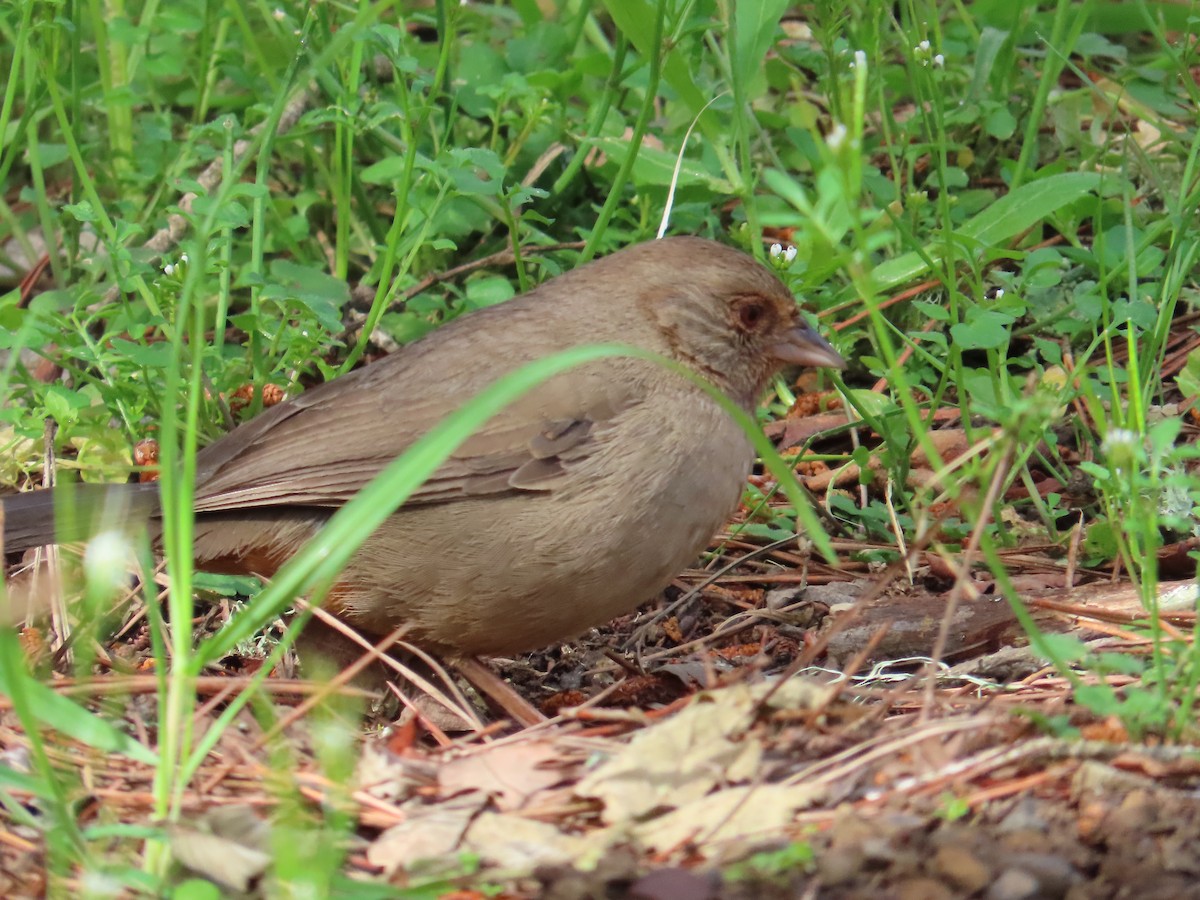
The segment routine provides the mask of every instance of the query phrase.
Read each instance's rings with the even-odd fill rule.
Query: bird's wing
[[[198,457],[195,509],[202,512],[277,505],[337,506],[347,501],[395,458],[471,394],[437,389],[433,399],[408,399],[419,394],[402,376],[392,380],[369,366],[272,409],[208,447]],[[425,504],[524,491],[549,491],[562,481],[571,464],[586,458],[597,445],[597,432],[638,401],[633,386],[576,370],[549,380],[500,412],[457,448],[429,480],[410,497],[406,504]]]

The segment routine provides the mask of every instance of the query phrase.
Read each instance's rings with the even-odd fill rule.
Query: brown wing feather
[[[366,368],[315,390],[257,417],[199,454],[195,509],[202,513],[237,508],[290,505],[335,507],[347,501],[388,464],[455,407],[453,401],[396,402],[404,393],[402,383],[390,383],[385,391],[367,381],[363,373],[377,374]],[[588,456],[595,429],[634,404],[634,390],[601,378],[587,378],[586,390],[578,377],[570,379],[559,377],[537,388],[498,414],[460,447],[406,503],[411,504],[445,503],[460,498],[554,489],[572,462]],[[467,396],[451,390],[456,401]]]

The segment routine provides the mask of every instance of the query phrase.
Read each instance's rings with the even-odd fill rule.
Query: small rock
[[[1007,857],[1007,863],[1014,868],[1022,869],[1037,879],[1040,887],[1040,896],[1055,897],[1063,896],[1069,888],[1080,881],[1082,876],[1068,860],[1059,855],[1048,853],[1018,853]]]
[[[845,581],[847,582],[834,582],[823,585],[808,585],[804,591],[803,598],[811,603],[819,602],[832,606],[836,604],[848,604],[861,597],[865,590],[864,583]]]
[[[958,895],[939,881],[932,878],[918,878],[904,879],[896,883],[894,896],[899,900],[953,900]]]
[[[1160,812],[1160,805],[1147,790],[1138,788],[1126,794],[1119,806],[1112,810],[1106,818],[1105,825],[1110,834],[1141,833],[1150,833],[1158,820]]]
[[[836,886],[852,883],[864,870],[865,860],[863,854],[852,846],[830,848],[827,852],[818,855],[816,864],[820,879],[825,885]]]
[[[1027,852],[1040,852],[1046,847],[1050,839],[1046,832],[1040,829],[1017,829],[1000,834],[997,850],[1002,859],[1008,859],[1011,854]]]
[[[1021,831],[1028,831],[1045,832],[1049,828],[1040,804],[1034,798],[1022,797],[1008,813],[998,825],[998,831],[1010,833]]]
[[[711,900],[717,896],[718,884],[712,873],[696,873],[682,868],[671,868],[653,871],[640,878],[631,886],[628,896],[634,900]]]
[[[973,893],[983,889],[991,880],[991,869],[968,849],[961,845],[948,845],[939,848],[935,855],[932,865],[935,872],[958,887],[965,893]]]
[[[1039,896],[1039,882],[1031,873],[1015,868],[1010,868],[1002,872],[998,878],[991,884],[986,893],[987,900],[1028,900]]]

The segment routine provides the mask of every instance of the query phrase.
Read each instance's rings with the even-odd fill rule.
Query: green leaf
[[[754,2],[741,2],[734,5],[733,19],[735,30],[735,37],[730,52],[731,73],[736,94],[743,101],[751,100],[760,93],[765,84],[763,63],[769,49],[774,43],[781,17],[791,4],[788,0],[754,0]],[[749,89],[753,83],[755,90]]]
[[[1186,399],[1200,395],[1200,349],[1189,352],[1184,367],[1176,376],[1176,383]]]
[[[969,220],[957,231],[960,236],[973,239],[985,248],[1001,245],[1037,224],[1063,207],[1093,192],[1101,185],[1101,174],[1088,172],[1073,172],[1053,175],[1025,184],[998,200]],[[876,290],[882,294],[899,285],[908,283],[927,273],[929,268],[921,254],[912,252],[877,265],[872,273]],[[926,247],[925,256],[937,262],[942,258],[937,242]]]
[[[467,308],[474,309],[495,305],[512,298],[515,292],[512,283],[509,279],[499,276],[487,276],[470,279],[465,286]]]
[[[1072,635],[1047,633],[1042,635],[1041,640],[1046,651],[1061,663],[1070,664],[1086,659],[1090,653],[1088,646],[1082,641]]]
[[[77,203],[64,205],[63,210],[73,216],[77,221],[87,223],[95,222],[97,217],[91,204],[88,201],[84,200]]]
[[[251,218],[250,213],[245,205],[227,197],[197,196],[193,203],[193,208],[196,213],[203,216],[210,217],[214,225],[219,227],[242,228],[249,224]]]
[[[49,168],[65,161],[69,158],[69,152],[66,145],[60,143],[40,142],[37,149],[39,156],[39,161],[44,168]]]
[[[495,196],[500,194],[506,172],[504,164],[494,152],[480,148],[452,148],[448,155],[459,164],[456,168],[451,169],[448,174],[456,190],[467,195]]]
[[[114,350],[118,352],[121,357],[129,360],[140,366],[150,369],[163,369],[172,364],[173,351],[170,343],[163,341],[147,344],[140,344],[121,338],[113,338],[111,342]]]
[[[975,62],[971,85],[967,95],[972,100],[979,100],[986,95],[990,77],[998,55],[1010,36],[1010,31],[1002,31],[988,25],[982,30],[974,55]]]
[[[35,797],[44,799],[52,796],[52,792],[48,790],[41,780],[32,775],[18,771],[5,764],[0,764],[0,791],[19,790],[30,794]]]
[[[990,136],[1000,140],[1007,140],[1015,133],[1017,125],[1016,119],[1007,107],[999,107],[991,112],[986,119],[984,125],[986,131]]]
[[[950,318],[950,312],[943,305],[929,301],[923,300],[915,300],[913,304],[914,309],[928,318],[941,322],[947,322]]]
[[[1119,547],[1112,523],[1106,520],[1099,520],[1092,523],[1087,527],[1083,543],[1083,547],[1085,554],[1088,558],[1111,559],[1117,555]]]
[[[386,184],[400,179],[407,168],[406,158],[402,156],[389,156],[369,166],[362,171],[359,176],[363,182],[370,184]]]
[[[1009,327],[1014,320],[1012,316],[989,310],[983,310],[972,313],[966,322],[953,324],[950,329],[953,340],[963,349],[994,349],[1004,346],[1009,338]]]
[[[723,129],[725,123],[710,109],[700,116],[700,112],[712,98],[701,91],[684,55],[678,52],[667,54],[662,63],[662,76],[693,114],[699,116],[699,129],[712,140],[724,139]],[[662,52],[662,48],[650,46],[653,35],[658,3],[653,0],[604,0],[604,5],[616,26],[645,60]]]
[[[1097,654],[1095,668],[1099,671],[1108,674],[1112,673],[1139,676],[1145,672],[1146,666],[1142,660],[1128,653],[1107,652]]]
[[[1119,714],[1121,705],[1113,688],[1107,684],[1080,685],[1076,688],[1075,695],[1076,702],[1090,710],[1097,715],[1103,717]]]
[[[971,237],[988,246],[997,245],[1031,228],[1061,208],[1080,199],[1098,188],[1103,178],[1099,173],[1075,172],[1058,174],[1025,184],[1001,198],[963,225],[959,233]]]
[[[91,404],[89,398],[83,394],[58,384],[48,386],[44,399],[46,410],[56,421],[62,424],[73,422],[78,418],[79,411],[86,408]]]
[[[349,299],[349,287],[345,282],[318,269],[301,265],[279,258],[270,264],[271,276],[276,283],[267,285],[262,292],[262,298],[278,301],[295,300],[307,307],[326,330],[336,333],[341,327],[340,310]]]
[[[632,176],[635,184],[665,186],[671,184],[677,160],[676,154],[651,147],[644,143],[640,147],[632,169]],[[685,159],[680,166],[678,181],[679,186],[701,186],[720,194],[729,194],[735,191],[728,181],[712,174],[694,161]],[[591,142],[619,165],[628,154],[631,146],[628,140],[623,137],[600,137]]]

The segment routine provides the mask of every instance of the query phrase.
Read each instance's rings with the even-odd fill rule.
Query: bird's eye
[[[737,322],[744,331],[756,331],[763,325],[768,316],[769,311],[766,305],[760,298],[744,298],[737,304],[736,311]]]

